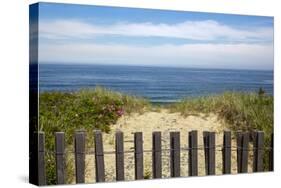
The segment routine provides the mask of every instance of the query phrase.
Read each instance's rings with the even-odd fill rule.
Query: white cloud
[[[135,23],[121,22],[109,25],[96,25],[77,20],[41,20],[39,28],[41,37],[52,39],[66,38],[70,37],[83,38],[88,38],[100,35],[119,35],[124,36],[149,37],[168,37],[197,40],[202,41],[213,41],[221,39],[233,42],[269,41],[273,41],[273,27],[254,27],[241,29],[235,28],[218,22],[213,20],[195,21],[187,21],[179,23],[171,24],[160,23],[156,24],[148,22],[142,23]]]
[[[39,58],[40,62],[60,62],[93,63],[118,64],[143,65],[156,65],[194,67],[217,68],[231,68],[262,69],[273,69],[273,45],[271,44],[266,45],[254,44],[197,44],[175,45],[163,45],[146,47],[119,45],[104,45],[81,43],[72,43],[67,44],[39,44]]]
[[[135,23],[121,22],[109,25],[96,25],[76,20],[41,20],[39,26],[40,38],[48,39],[39,43],[39,58],[40,62],[91,63],[122,64],[139,65],[156,65],[215,68],[236,68],[259,69],[273,69],[273,27],[252,27],[240,29],[211,20],[199,21],[188,21],[172,24]],[[74,39],[89,38],[97,37],[102,35],[113,35],[143,37],[170,37],[182,39],[190,39],[200,41],[201,44],[193,44],[175,45],[171,44],[161,45],[146,45],[146,47],[126,44],[105,44],[83,43],[84,40],[74,40],[77,42],[70,42]],[[232,44],[225,43],[222,41],[232,42]],[[53,42],[59,39],[59,43]],[[223,42],[217,43],[218,39]],[[267,42],[265,43],[254,43],[256,42]]]

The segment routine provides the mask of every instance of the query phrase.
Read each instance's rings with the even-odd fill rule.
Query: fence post
[[[263,160],[264,150],[263,152],[264,146],[264,132],[260,131],[256,131],[255,133],[254,131],[254,141],[253,143],[254,147],[254,151],[253,168],[253,172],[259,172],[263,171],[264,166],[263,165]]]
[[[142,132],[137,132],[135,133],[134,134],[134,138],[135,156],[135,178],[136,180],[143,179],[143,139]]]
[[[204,131],[203,134],[204,143],[205,159],[206,175],[215,175],[215,132],[210,132]]]
[[[95,167],[96,175],[96,182],[104,182],[105,180],[104,162],[103,142],[102,138],[102,134],[100,130],[96,130],[98,131],[95,131],[95,137],[94,135],[95,143],[95,159],[96,169]]]
[[[272,133],[271,136],[270,148],[269,153],[269,171],[274,171],[274,133]]]
[[[46,185],[46,180],[45,163],[45,133],[43,132],[36,132],[37,136],[35,136],[35,139],[37,139],[38,145],[38,185]],[[36,143],[35,145],[37,145]]]
[[[209,138],[208,140],[209,136],[209,132],[207,131],[203,131],[203,138],[204,150],[205,166],[205,172],[207,176],[208,174],[208,166],[209,168],[208,163],[208,156],[209,142]]]
[[[241,173],[241,164],[242,148],[242,133],[241,131],[237,131],[236,137],[237,151],[237,172],[240,173]]]
[[[83,131],[76,131],[75,134],[75,163],[76,179],[76,183],[84,183],[85,181],[85,132]]]
[[[222,154],[223,162],[223,174],[230,174],[231,172],[231,132],[229,131],[224,131],[223,144]]]
[[[247,173],[248,171],[248,154],[249,146],[248,148],[249,142],[249,133],[247,132],[245,133],[243,133],[242,151],[241,163],[242,165],[241,169],[242,173]]]
[[[216,167],[215,149],[215,132],[210,132],[209,135],[209,175],[215,175]]]
[[[188,139],[189,139],[188,143],[189,141],[189,176],[197,176],[198,174],[198,132],[196,130],[192,130],[194,131],[189,132]]]
[[[55,140],[56,158],[56,178],[57,184],[65,184],[65,141],[64,132],[56,132],[55,135]]]
[[[170,169],[171,177],[179,177],[180,175],[180,132],[170,132]]]
[[[248,170],[248,152],[249,138],[249,134],[248,132],[244,133],[238,132],[237,137],[237,157],[238,173],[246,173]]]
[[[119,131],[117,131],[115,135],[115,141],[116,163],[116,180],[119,181],[123,181],[124,179],[124,153],[123,132]]]
[[[161,132],[153,132],[153,150],[152,154],[153,178],[161,178],[162,176],[162,160],[161,155],[162,157],[161,150]]]

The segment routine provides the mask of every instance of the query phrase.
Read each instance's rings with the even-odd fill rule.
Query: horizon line
[[[111,66],[122,66],[141,67],[149,67],[154,68],[152,67],[169,68],[177,68],[196,69],[208,69],[227,70],[239,70],[258,71],[273,71],[274,73],[274,68],[272,69],[263,69],[239,68],[231,68],[213,67],[205,67],[187,66],[168,65],[151,65],[131,64],[115,64],[105,63],[107,64],[99,63],[89,63],[83,62],[85,63],[71,62],[38,62],[38,65],[43,65],[41,64],[50,65],[88,65],[92,65]]]

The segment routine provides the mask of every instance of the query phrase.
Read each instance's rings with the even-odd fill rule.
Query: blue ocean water
[[[207,69],[185,68],[157,67],[126,66],[114,65],[74,65],[52,64],[39,64],[39,84],[40,92],[47,91],[75,91],[84,88],[93,88],[97,86],[102,86],[110,89],[148,98],[153,102],[174,102],[186,97],[203,96],[221,93],[225,91],[257,91],[261,87],[269,94],[273,95],[273,71],[239,70]]]

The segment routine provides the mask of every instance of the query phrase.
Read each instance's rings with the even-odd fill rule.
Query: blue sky
[[[273,17],[232,15],[222,14],[158,10],[79,5],[44,3],[40,3],[39,10],[39,59],[40,63],[60,63],[115,64],[157,66],[167,66],[211,68],[252,69],[260,69],[273,70]]]

